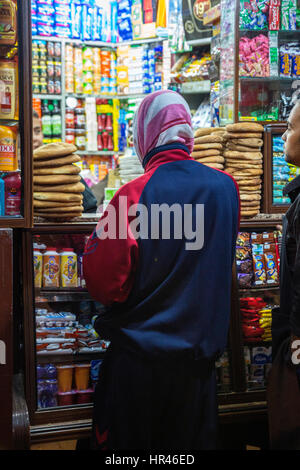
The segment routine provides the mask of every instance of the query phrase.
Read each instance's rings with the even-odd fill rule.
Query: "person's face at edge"
[[[43,137],[40,119],[39,119],[35,117],[33,119],[33,150],[34,150],[42,146],[43,144]]]
[[[297,103],[292,110],[287,123],[288,125],[287,131],[283,134],[282,138],[285,142],[284,146],[285,160],[289,163],[294,165],[300,167],[300,103]]]

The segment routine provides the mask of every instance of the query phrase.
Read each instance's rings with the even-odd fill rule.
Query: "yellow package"
[[[1,60],[0,63],[0,119],[14,119],[16,114],[16,62],[13,60]]]
[[[17,38],[17,14],[16,5],[15,1],[11,0],[0,0],[0,45],[15,45]]]
[[[0,171],[15,171],[18,169],[17,136],[17,131],[16,127],[0,126]]]

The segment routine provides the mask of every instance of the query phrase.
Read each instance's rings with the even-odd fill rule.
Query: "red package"
[[[274,31],[279,30],[280,22],[280,7],[281,1],[279,0],[270,0],[269,13],[269,30],[273,30]]]

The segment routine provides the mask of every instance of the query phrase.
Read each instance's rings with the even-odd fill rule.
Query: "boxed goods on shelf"
[[[141,46],[121,46],[117,48],[117,78],[118,94],[122,95],[129,94],[142,94],[157,91],[162,89],[163,79],[163,47],[159,45],[155,47],[147,45]]]
[[[278,286],[279,282],[279,268],[281,244],[281,236],[279,232],[274,232],[252,233],[242,232],[238,234],[236,252],[238,284],[240,288],[247,289],[254,287],[264,287],[268,286],[273,287]]]
[[[245,297],[240,299],[240,309],[242,324],[242,330],[245,343],[258,342],[269,342],[272,338],[271,334],[272,316],[272,311],[273,305],[268,305],[259,297]]]
[[[182,55],[174,65],[171,70],[171,80],[180,83],[190,81],[209,80],[209,67],[211,60],[211,54],[207,52],[207,53],[200,52],[198,53],[187,53]]]
[[[62,92],[62,55],[61,44],[57,42],[38,40],[33,40],[32,45],[32,75],[33,93],[38,94],[47,94],[60,95]]]
[[[246,346],[244,349],[244,355],[246,371],[246,382],[248,390],[262,389],[266,387],[268,374],[271,368],[272,364],[272,354],[271,347],[253,347],[253,348]]]
[[[65,54],[66,56],[65,68],[66,84],[66,93],[86,94],[88,95],[95,94],[112,95],[116,94],[116,53],[109,49],[85,46],[78,46],[71,44],[66,44]]]
[[[85,404],[93,402],[93,395],[95,386],[98,380],[101,368],[102,360],[93,360],[89,364],[88,362],[72,364],[38,364],[36,369],[37,375],[38,403],[38,408],[42,409],[60,406],[68,406],[76,404]]]

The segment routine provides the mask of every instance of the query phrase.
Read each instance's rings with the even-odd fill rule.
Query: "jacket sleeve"
[[[292,230],[293,230],[296,243],[296,250],[294,262],[293,283],[293,296],[292,309],[290,317],[290,321],[291,331],[292,335],[300,337],[300,205],[298,205],[297,210],[295,217],[295,224]]]
[[[83,262],[84,275],[88,289],[93,298],[106,306],[109,306],[116,302],[121,303],[126,301],[133,285],[137,262],[138,254],[138,245],[130,230],[128,215],[128,206],[127,197],[125,203],[120,199],[121,189],[114,197],[107,207],[96,228],[86,244]]]

